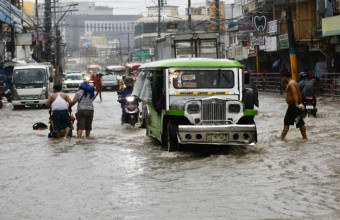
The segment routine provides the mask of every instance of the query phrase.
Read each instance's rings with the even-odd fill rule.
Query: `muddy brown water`
[[[331,98],[318,98],[318,118],[306,118],[308,140],[302,140],[298,129],[291,128],[285,141],[279,140],[286,106],[283,95],[261,93],[259,114],[256,119],[259,141],[255,148],[230,148],[224,153],[203,153],[196,151],[167,152],[158,142],[145,136],[145,130],[141,129],[132,130],[119,124],[121,111],[115,92],[103,92],[103,101],[95,100],[95,117],[91,138],[78,140],[74,138],[65,140],[53,140],[47,138],[47,130],[37,131],[32,129],[32,125],[37,122],[47,123],[48,113],[46,109],[29,108],[22,110],[14,110],[9,106],[0,111],[1,130],[0,135],[0,219],[340,219],[340,126],[339,99]]]

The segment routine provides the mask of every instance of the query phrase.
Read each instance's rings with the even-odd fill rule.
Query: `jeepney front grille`
[[[202,124],[209,124],[218,125],[225,124],[227,123],[226,110],[226,102],[227,101],[215,99],[217,100],[204,100],[202,103],[202,119],[201,117]]]

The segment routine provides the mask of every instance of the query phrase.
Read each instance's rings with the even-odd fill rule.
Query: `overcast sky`
[[[86,0],[58,0],[61,2],[65,2],[65,4],[69,4],[71,2],[94,2],[99,6],[109,6],[114,8],[113,11],[114,14],[138,14],[146,12],[146,7],[151,6],[155,6],[158,4],[158,0],[92,0],[94,1]],[[169,5],[176,6],[180,6],[179,11],[180,14],[185,14],[185,9],[188,5],[188,0],[163,0]],[[191,0],[191,4],[201,3],[203,4],[207,1],[205,0]],[[224,3],[229,3],[234,2],[234,0],[225,0]],[[45,1],[43,0],[39,0],[39,3],[43,3]],[[27,1],[35,2],[35,0],[29,0]]]

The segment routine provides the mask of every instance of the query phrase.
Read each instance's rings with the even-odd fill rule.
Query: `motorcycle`
[[[122,119],[122,124],[126,123],[131,125],[133,127],[138,127],[139,115],[140,112],[139,107],[139,103],[140,99],[136,96],[130,95],[131,96],[127,96],[122,99],[121,102],[125,103],[124,109],[124,113]]]
[[[312,115],[312,116],[316,117],[317,110],[316,106],[316,102],[315,97],[311,96],[308,96],[304,98],[302,104],[303,102],[304,107],[303,114],[302,112],[303,117],[306,117],[308,114],[308,116]]]

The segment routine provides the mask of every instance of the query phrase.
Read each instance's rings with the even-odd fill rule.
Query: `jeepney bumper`
[[[237,125],[233,124],[233,125],[179,125],[178,128],[178,140],[180,144],[200,144],[217,145],[252,146],[256,145],[257,139],[257,131],[255,125]]]

